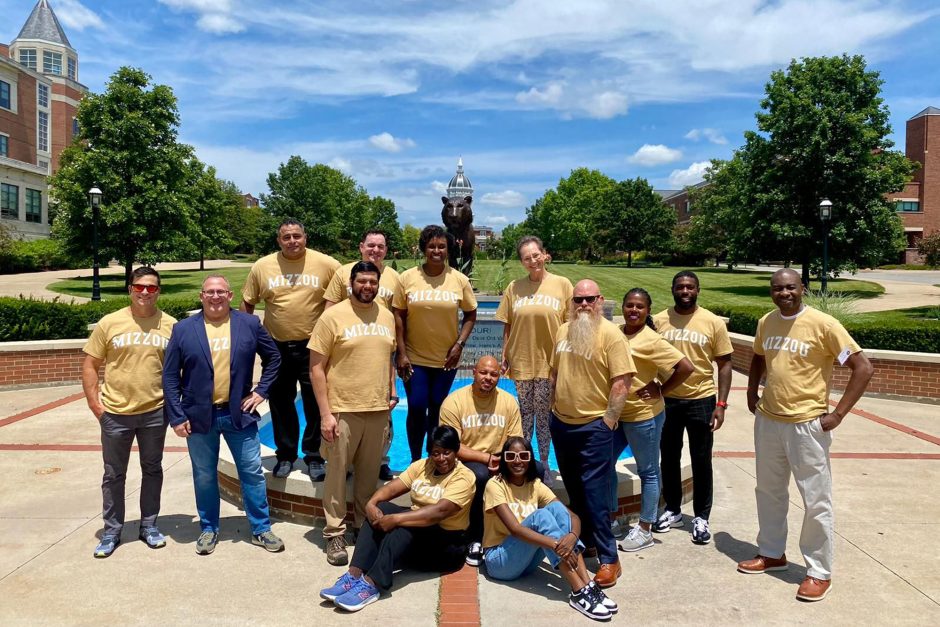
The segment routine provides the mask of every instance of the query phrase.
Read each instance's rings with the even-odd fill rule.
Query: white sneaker
[[[666,533],[672,528],[678,528],[683,527],[684,523],[681,512],[674,512],[667,509],[652,526],[652,531],[659,533]]]
[[[693,527],[692,536],[692,541],[697,544],[708,544],[711,540],[711,536],[708,522],[706,519],[699,517],[695,517],[692,522]]]
[[[474,542],[469,545],[465,561],[468,565],[474,567],[479,567],[483,559],[483,555],[482,544],[479,542]]]
[[[599,599],[597,599],[589,590],[585,589],[576,593],[572,592],[569,596],[569,605],[585,616],[594,620],[601,621],[609,621],[612,615]]]
[[[638,525],[631,528],[626,537],[618,542],[618,546],[622,551],[629,552],[634,552],[654,546],[654,544],[651,531],[645,531]]]

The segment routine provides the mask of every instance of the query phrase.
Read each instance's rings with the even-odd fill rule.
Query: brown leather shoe
[[[819,601],[825,598],[831,588],[831,580],[827,580],[817,579],[808,575],[802,582],[798,590],[796,597],[798,599],[809,602]]]
[[[617,579],[622,575],[622,569],[619,561],[611,564],[601,564],[594,578],[594,582],[601,588],[608,588],[613,586],[617,583]]]
[[[760,574],[771,571],[782,571],[788,569],[788,563],[785,554],[778,558],[773,558],[759,555],[752,559],[739,562],[737,566],[737,570],[742,573],[749,574]]]

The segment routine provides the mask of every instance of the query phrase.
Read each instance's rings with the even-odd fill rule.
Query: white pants
[[[769,419],[758,411],[755,416],[754,433],[756,460],[756,497],[759,525],[757,542],[760,555],[777,559],[785,553],[787,533],[787,514],[789,502],[789,480],[791,472],[802,497],[805,511],[800,538],[800,548],[806,564],[808,576],[824,580],[830,580],[833,556],[833,520],[831,467],[829,453],[832,437],[830,432],[824,432],[818,418],[808,422],[794,424]]]

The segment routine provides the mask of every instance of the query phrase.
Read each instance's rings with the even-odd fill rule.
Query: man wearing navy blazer
[[[224,437],[233,457],[239,476],[245,511],[250,523],[253,543],[273,553],[283,550],[284,544],[271,530],[265,482],[261,462],[257,406],[267,398],[270,385],[275,380],[280,362],[280,355],[276,345],[257,317],[235,311],[229,306],[234,295],[225,277],[214,275],[205,278],[200,296],[204,311],[180,322],[175,326],[165,353],[163,379],[166,406],[170,424],[178,436],[186,438],[193,469],[196,504],[202,530],[196,544],[196,553],[203,555],[212,554],[218,541],[220,500],[217,472],[220,438]],[[262,373],[260,383],[252,390],[255,355],[261,355]]]

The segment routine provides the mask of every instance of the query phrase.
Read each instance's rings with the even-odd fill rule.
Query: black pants
[[[351,563],[353,567],[359,568],[371,578],[379,588],[386,591],[391,588],[394,571],[406,567],[424,571],[439,572],[449,572],[459,569],[464,562],[466,550],[465,532],[446,530],[437,525],[426,527],[398,527],[387,533],[375,528],[366,520],[359,533]],[[382,502],[377,506],[385,515],[409,511],[406,507],[399,506],[389,502]]]
[[[469,520],[469,526],[467,532],[467,543],[482,542],[484,530],[484,513],[483,509],[485,488],[491,476],[487,465],[477,462],[462,462],[475,474],[475,492],[470,511]],[[544,467],[542,463],[533,459],[531,463],[535,464],[537,476],[541,480],[544,476]]]
[[[319,410],[309,376],[309,351],[306,340],[276,342],[281,356],[281,365],[276,379],[270,389],[270,405],[277,460],[292,462],[297,458],[298,449],[299,423],[295,402],[299,381],[303,408],[306,424],[301,445],[304,461],[308,463],[313,460],[322,461],[320,450],[321,439]]]
[[[713,497],[712,452],[714,437],[711,427],[712,414],[716,406],[716,395],[705,398],[689,400],[666,398],[666,418],[661,437],[661,469],[662,493],[666,508],[674,512],[680,512],[682,495],[681,480],[681,454],[683,446],[684,431],[688,432],[693,481],[693,508],[695,516],[709,519]]]

